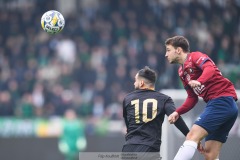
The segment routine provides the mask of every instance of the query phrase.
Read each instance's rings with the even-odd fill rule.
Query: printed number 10
[[[136,123],[140,123],[140,114],[139,110],[140,112],[140,107],[142,107],[142,121],[146,123],[150,121],[156,117],[157,113],[157,103],[158,103],[156,99],[147,99],[143,101],[143,106],[139,106],[139,99],[136,99],[131,101],[131,105],[134,105],[135,109],[135,121]],[[151,105],[152,109],[152,117],[150,118],[148,118],[147,113],[148,113],[147,111],[149,107],[148,106],[149,103],[153,104]]]

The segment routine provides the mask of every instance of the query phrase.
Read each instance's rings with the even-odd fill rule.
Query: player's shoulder
[[[203,55],[207,55],[205,53],[198,51],[193,51],[195,52],[190,52],[189,55],[192,56],[198,56],[201,55],[199,56]]]
[[[206,54],[198,51],[194,52],[191,52],[188,57],[188,63],[193,63],[199,65],[201,65],[208,60],[212,61],[210,57]]]
[[[140,90],[135,90],[127,94],[124,98],[125,101],[129,99],[131,99],[139,94]]]
[[[140,98],[143,97],[141,98],[151,97],[164,99],[168,99],[170,97],[158,91],[154,90],[146,90],[138,89],[140,90],[136,90],[127,94],[124,99],[125,100],[127,100],[132,99],[136,97]]]
[[[172,98],[171,97],[167,95],[160,92],[161,91],[156,91],[159,95],[160,96],[166,99]]]
[[[135,90],[131,92],[128,93],[128,95],[127,93],[125,97],[127,97],[138,94],[138,93],[142,91],[140,90]]]
[[[202,58],[209,58],[208,55],[199,51],[197,51],[189,53],[188,57],[188,61],[194,61],[198,60]]]

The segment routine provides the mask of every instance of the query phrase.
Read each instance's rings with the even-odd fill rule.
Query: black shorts
[[[146,145],[130,144],[128,145],[124,145],[122,149],[122,159],[125,160],[129,159],[146,160],[160,160],[160,151],[154,148],[150,147]]]

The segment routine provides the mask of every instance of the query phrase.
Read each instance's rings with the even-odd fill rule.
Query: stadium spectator
[[[114,2],[110,0],[94,1],[80,1],[88,7],[83,9],[79,1],[76,12],[65,14],[66,26],[60,34],[52,36],[47,34],[41,29],[40,18],[45,11],[56,8],[54,3],[46,0],[28,2],[26,5],[12,1],[0,4],[0,66],[1,70],[0,83],[0,92],[4,101],[10,100],[14,106],[19,102],[27,102],[32,110],[24,115],[20,114],[18,106],[12,107],[11,111],[0,114],[7,115],[18,115],[27,116],[36,115],[46,117],[54,115],[62,115],[70,106],[74,108],[79,116],[91,116],[94,112],[96,116],[96,100],[101,96],[101,102],[104,106],[104,112],[112,111],[107,107],[119,106],[118,98],[120,93],[126,93],[132,90],[131,83],[132,73],[146,65],[150,66],[161,75],[160,83],[156,85],[156,89],[183,88],[178,81],[173,81],[176,77],[177,67],[168,65],[165,61],[164,54],[164,42],[166,38],[176,34],[188,37],[191,44],[192,50],[206,51],[213,60],[220,66],[232,66],[222,73],[235,83],[236,88],[240,89],[240,74],[239,70],[240,62],[240,5],[238,0],[214,1],[188,0],[171,2],[164,0],[151,0],[147,1],[141,0],[118,0]],[[65,93],[75,96],[66,100]],[[62,106],[63,102],[69,106]],[[73,83],[78,88],[72,87]],[[75,100],[77,96],[80,100]],[[117,116],[109,116],[116,118]]]

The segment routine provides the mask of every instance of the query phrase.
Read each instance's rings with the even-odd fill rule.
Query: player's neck
[[[188,55],[188,53],[183,53],[181,57],[181,59],[179,63],[183,65],[187,59]]]
[[[140,89],[149,90],[155,90],[155,88],[153,87],[145,87]]]

